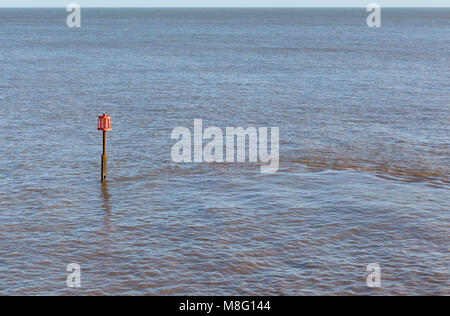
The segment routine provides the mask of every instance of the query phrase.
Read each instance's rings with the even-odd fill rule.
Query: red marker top
[[[112,129],[111,118],[109,115],[103,114],[103,116],[99,116],[98,121],[98,130],[107,131],[111,131]]]

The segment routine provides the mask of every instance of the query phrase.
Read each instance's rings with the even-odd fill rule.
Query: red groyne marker
[[[97,129],[103,131],[103,145],[102,166],[101,175],[102,179],[102,183],[106,183],[107,179],[107,162],[108,158],[106,152],[106,131],[110,131],[112,130],[111,117],[108,115],[104,114],[101,116],[99,116]]]

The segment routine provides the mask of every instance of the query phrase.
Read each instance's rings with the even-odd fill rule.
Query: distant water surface
[[[381,29],[367,28],[365,9],[304,10],[196,9],[82,9],[82,29],[68,29],[65,9],[0,9],[0,294],[154,294],[183,295],[418,294],[449,294],[450,170],[450,9],[383,9]],[[280,128],[280,171],[273,175],[260,174],[258,164],[176,164],[171,161],[171,130],[180,125],[193,129],[194,118],[201,118],[205,127],[276,126]],[[113,131],[108,134],[110,182],[105,187],[100,184],[101,133],[96,131],[96,117],[105,111],[113,117]],[[78,263],[82,269],[82,289],[66,288],[67,264]],[[382,289],[368,289],[366,265],[377,262],[382,268]]]

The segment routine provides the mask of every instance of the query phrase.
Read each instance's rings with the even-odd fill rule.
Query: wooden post
[[[106,131],[103,131],[103,146],[102,165],[102,183],[106,183],[107,181],[107,162],[108,158],[106,152]]]

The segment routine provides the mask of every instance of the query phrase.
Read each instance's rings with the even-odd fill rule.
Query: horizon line
[[[247,6],[249,7],[239,6],[185,6],[187,7],[177,6],[170,7],[164,6],[88,6],[81,6],[81,8],[95,8],[99,9],[104,8],[106,9],[111,8],[120,8],[127,9],[125,8],[142,9],[153,9],[151,8],[160,9],[309,9],[307,8],[313,9],[352,8],[357,9],[366,8],[366,6],[299,6],[272,6],[268,7],[258,6]],[[440,9],[450,9],[450,5],[446,7],[440,6],[381,6],[381,8],[400,9],[422,9],[431,8]],[[40,8],[55,9],[66,8],[66,6],[1,6],[0,4],[0,9],[29,9]]]

